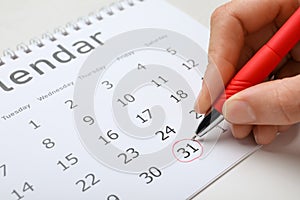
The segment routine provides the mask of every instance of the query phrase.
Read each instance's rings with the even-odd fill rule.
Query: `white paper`
[[[143,46],[139,49],[134,49],[132,55],[115,55],[115,60],[109,64],[100,62],[107,57],[102,57],[89,73],[81,73],[82,66],[91,53],[103,42],[105,49],[106,42],[120,34],[135,30],[146,29],[164,29],[180,34],[199,45],[203,49],[207,49],[209,31],[186,15],[163,1],[157,0],[146,0],[142,2],[134,0],[135,6],[124,4],[125,10],[119,11],[113,7],[115,14],[111,16],[103,13],[103,21],[91,17],[92,25],[81,24],[82,29],[78,31],[67,29],[70,34],[66,36],[55,34],[56,41],[43,40],[44,48],[31,46],[32,52],[28,54],[19,52],[19,58],[13,61],[7,58],[3,59],[6,64],[0,68],[1,94],[0,123],[0,199],[105,199],[109,200],[126,199],[187,199],[203,189],[224,173],[258,148],[251,140],[236,141],[232,137],[225,123],[216,128],[200,142],[188,141],[202,118],[196,119],[196,113],[192,112],[194,99],[201,88],[201,78],[206,66],[200,62],[195,69],[187,69],[192,63],[187,67],[181,65],[190,58],[187,52],[177,52],[173,57],[173,48],[179,46],[186,48],[184,40],[177,41],[167,40],[165,49]],[[94,97],[95,116],[91,117],[91,112],[81,117],[83,122],[90,126],[98,124],[107,137],[98,141],[101,146],[113,145],[124,151],[117,155],[106,151],[105,158],[125,162],[123,170],[116,166],[112,166],[99,159],[83,140],[81,136],[89,138],[89,131],[79,133],[76,118],[76,110],[89,105],[78,104],[74,99],[74,89],[79,79],[86,81],[92,78],[99,77],[98,84]],[[118,84],[131,70],[135,70],[138,62],[147,64],[144,70],[153,71],[147,83],[129,94],[120,92],[119,101],[112,101],[117,87],[121,90],[129,87],[125,79],[123,87]],[[124,130],[120,127],[125,119],[142,129],[150,126],[153,120],[162,119],[159,133],[147,136],[145,131],[138,135],[128,130]],[[197,152],[185,160],[177,161],[175,157],[163,157],[158,153],[169,145],[174,146],[175,151],[182,147],[175,145],[185,145],[182,151]],[[181,118],[185,112],[190,112],[192,126],[188,134],[178,132],[186,118]],[[145,169],[132,170],[144,154],[155,154],[160,161],[146,160],[140,163]],[[148,66],[150,64],[175,67],[174,74]],[[153,115],[152,107],[158,104],[164,111],[165,117]],[[180,81],[187,82],[191,90],[187,97],[185,88]],[[129,118],[119,118],[113,115],[120,112],[127,114]],[[182,109],[188,100],[191,110]],[[188,140],[176,141],[179,134]],[[114,103],[117,107],[117,111],[111,110]],[[163,47],[165,39],[157,43]],[[126,41],[128,46],[136,42]],[[114,50],[122,47],[123,41]],[[172,86],[179,88],[173,92]],[[122,105],[129,111],[124,112]]]

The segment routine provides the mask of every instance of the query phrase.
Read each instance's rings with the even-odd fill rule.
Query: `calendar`
[[[183,13],[162,0],[119,1],[52,34],[48,33],[31,45],[23,45],[15,52],[8,50],[1,59],[0,78],[0,90],[2,101],[0,112],[0,198],[11,200],[30,199],[115,200],[153,199],[191,199],[227,171],[259,148],[250,138],[242,141],[233,140],[227,122],[223,122],[201,139],[193,139],[196,128],[204,117],[194,111],[194,103],[199,92],[207,63],[207,54],[208,30]]]

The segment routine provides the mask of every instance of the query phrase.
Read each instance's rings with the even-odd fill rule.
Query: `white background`
[[[300,147],[299,126],[294,128],[287,133],[281,134],[273,144],[264,147],[253,155],[248,158],[214,183],[200,194],[196,199],[273,199],[299,199],[300,172]],[[38,37],[45,32],[52,32],[54,28],[65,25],[67,22],[74,21],[81,16],[86,16],[87,14],[113,2],[112,0],[62,0],[12,0],[8,1],[0,0],[0,52],[7,48],[15,49],[16,45],[22,42],[27,43],[31,38]],[[201,23],[208,27],[211,13],[218,6],[225,2],[225,0],[167,0],[171,3],[190,15]]]

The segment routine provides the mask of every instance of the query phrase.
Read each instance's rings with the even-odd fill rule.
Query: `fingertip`
[[[253,127],[252,125],[241,125],[231,124],[232,135],[237,139],[243,139],[248,136],[251,132]]]
[[[247,101],[241,100],[238,98],[232,97],[225,102],[223,106],[222,112],[225,118],[225,119],[234,124],[252,124],[256,121],[256,117],[255,112],[254,112],[252,107],[249,105]]]
[[[253,132],[256,143],[262,145],[266,145],[272,143],[275,139],[278,133],[278,128],[277,126],[259,125],[254,127]]]
[[[285,132],[292,126],[290,125],[283,125],[285,126],[280,126],[279,125],[278,130],[280,133]]]
[[[248,88],[232,96],[224,103],[222,112],[225,118],[232,123],[237,124],[249,124],[266,125],[264,124],[273,125],[291,125],[300,122],[300,117],[299,113],[300,109],[299,104],[299,92],[300,74],[298,76],[287,78],[281,80],[277,80],[265,82],[256,85]]]
[[[211,106],[211,103],[210,98],[208,92],[203,87],[199,94],[195,103],[194,108],[197,113],[202,113],[200,114],[207,113]]]
[[[195,110],[199,113],[205,113],[209,111],[213,103],[225,88],[223,80],[225,78],[222,76],[228,76],[228,74],[221,70],[220,70],[212,57],[208,57],[208,64],[203,78],[202,87],[200,92],[195,103]]]

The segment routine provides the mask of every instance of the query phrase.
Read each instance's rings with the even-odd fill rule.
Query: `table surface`
[[[275,142],[270,145],[264,147],[246,159],[237,166],[216,181],[210,186],[198,195],[194,200],[211,199],[270,199],[274,200],[279,199],[299,199],[299,195],[300,175],[299,171],[300,167],[300,136],[297,135],[300,133],[300,126],[295,126],[286,133],[279,135]],[[53,29],[75,19],[81,16],[85,16],[96,8],[100,8],[105,5],[109,5],[114,0],[86,0],[82,1],[78,0],[51,0],[46,1],[32,0],[9,0],[11,1],[0,0],[0,52],[7,48],[15,49],[16,44],[26,41],[34,37],[40,37],[41,34],[48,31],[52,32]],[[190,15],[204,25],[209,27],[210,16],[214,9],[220,5],[226,2],[226,0],[191,0],[187,1],[177,0],[168,0],[169,2]]]

